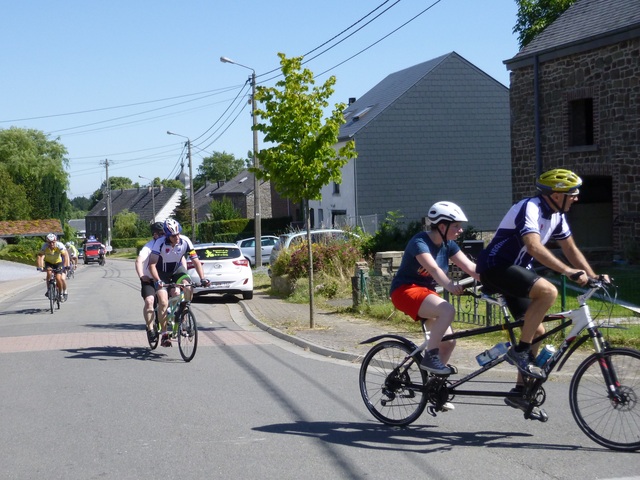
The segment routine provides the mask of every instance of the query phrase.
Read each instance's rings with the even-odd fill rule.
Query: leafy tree
[[[233,154],[228,153],[224,152],[215,152],[210,156],[203,159],[202,163],[198,168],[198,172],[194,179],[194,187],[196,190],[201,187],[207,182],[228,181],[240,173],[246,166],[246,160],[236,158]]]
[[[75,198],[71,200],[71,204],[76,210],[87,211],[89,210],[91,205],[91,201],[89,198],[85,197],[75,197]]]
[[[210,203],[210,212],[212,216],[212,220],[216,221],[223,220],[230,220],[240,218],[242,218],[241,214],[234,206],[232,200],[224,196],[223,199],[219,201],[215,200]]]
[[[529,43],[550,24],[555,20],[575,2],[575,0],[516,0],[518,8],[516,24],[513,29],[513,33],[517,33],[519,44],[521,48],[525,46]]]
[[[138,230],[138,215],[126,209],[115,215],[113,221],[114,221],[113,234],[114,238],[132,238],[137,236]]]
[[[186,188],[184,184],[180,181],[175,179],[165,179],[161,181],[160,181],[159,185],[160,184],[167,188],[175,188],[179,189],[184,193]]]
[[[12,127],[5,130],[0,130],[0,163],[10,178],[12,184],[22,186],[31,209],[26,214],[31,218],[63,218],[69,209],[69,202],[66,196],[69,182],[65,168],[68,167],[67,150],[58,140],[51,140],[42,131]],[[7,192],[3,185],[1,196],[6,196]],[[21,209],[21,215],[25,215],[25,210]]]
[[[341,103],[335,105],[328,118],[324,118],[324,111],[329,105],[328,99],[332,94],[336,79],[332,75],[322,86],[316,86],[313,74],[309,69],[302,69],[302,57],[287,58],[283,53],[278,53],[284,79],[277,82],[275,87],[258,87],[254,101],[263,103],[265,108],[256,108],[256,114],[261,120],[254,127],[265,135],[263,140],[274,145],[257,153],[261,168],[251,170],[258,178],[268,179],[279,194],[295,202],[304,201],[308,238],[310,313],[310,327],[314,328],[313,307],[313,263],[310,232],[309,200],[321,200],[321,188],[331,182],[341,183],[341,169],[349,160],[357,156],[353,141],[349,142],[337,152],[333,148],[337,142],[340,125],[345,122],[343,112],[346,105]]]
[[[4,165],[0,164],[0,185],[2,185],[2,189],[0,189],[0,220],[21,220],[30,218],[31,206],[27,197],[26,189],[21,185],[16,185],[13,181],[11,176]]]
[[[181,196],[180,202],[175,211],[175,218],[180,224],[184,233],[194,242],[196,241],[192,236],[192,228],[191,217],[190,200],[188,195],[184,192]]]

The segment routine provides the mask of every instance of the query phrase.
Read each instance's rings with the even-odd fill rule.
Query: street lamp
[[[254,225],[255,247],[255,265],[258,267],[262,266],[261,243],[261,211],[260,200],[259,179],[254,171]],[[256,74],[253,68],[240,64],[224,56],[219,58],[222,63],[227,63],[234,64],[252,71],[249,81],[251,82],[252,92],[251,102],[252,106],[253,130],[253,166],[256,171],[259,169],[259,161],[257,156],[258,146],[258,135],[256,127],[257,122],[256,113],[256,103],[255,99],[256,87]]]
[[[194,194],[193,181],[192,166],[191,143],[188,137],[169,131],[165,132],[169,135],[173,135],[181,137],[187,140],[186,144],[188,149],[189,175],[190,200],[191,212],[192,233],[191,240],[196,243],[196,230],[195,211]]]
[[[151,183],[149,183],[152,196],[153,220],[153,223],[156,223],[156,216],[155,201],[154,188],[153,181],[150,179],[139,175],[139,178],[146,180],[147,180]]]

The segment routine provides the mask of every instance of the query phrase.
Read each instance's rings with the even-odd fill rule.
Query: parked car
[[[249,262],[244,256],[238,245],[230,243],[208,243],[194,245],[196,253],[203,266],[205,276],[211,283],[209,287],[195,287],[194,296],[209,294],[242,294],[243,300],[249,300],[253,298],[253,274]],[[187,264],[188,272],[194,282],[199,283],[200,279],[192,262],[188,260]]]
[[[268,273],[271,277],[271,268],[275,262],[281,250],[291,247],[306,241],[307,237],[307,231],[299,231],[280,235],[277,244],[272,248],[269,260],[269,266]],[[316,243],[327,242],[333,240],[348,240],[353,237],[357,237],[357,235],[340,229],[317,229],[315,230],[311,230],[311,242]]]
[[[243,254],[249,261],[251,267],[255,266],[255,237],[249,238],[237,241],[236,244],[240,247]],[[269,257],[274,246],[278,241],[278,237],[269,235],[261,237],[261,247],[262,263],[269,263]]]

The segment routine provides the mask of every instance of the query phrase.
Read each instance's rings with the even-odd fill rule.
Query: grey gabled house
[[[627,256],[631,247],[640,252],[640,117],[640,0],[578,0],[513,57],[504,63],[511,72],[510,95],[512,122],[513,194],[515,199],[533,193],[531,179],[539,172],[554,168],[566,168],[576,171],[584,180],[579,201],[568,214],[578,245],[611,260],[611,253]]]
[[[152,192],[149,188],[141,187],[132,189],[119,189],[111,191],[111,228],[113,228],[113,220],[115,216],[125,210],[136,213],[139,218],[151,224],[154,220],[154,211],[156,221],[163,221],[174,214],[175,209],[180,203],[182,191],[176,188],[155,187]],[[105,244],[108,239],[108,204],[106,195],[88,213],[85,217],[86,237],[94,236]]]
[[[508,88],[453,52],[391,74],[347,107],[344,112],[346,122],[340,130],[338,147],[350,140],[354,141],[358,156],[343,168],[342,183],[325,186],[320,202],[311,202],[313,225],[318,226],[357,225],[373,232],[389,211],[397,212],[404,216],[405,221],[423,221],[430,205],[437,201],[448,200],[458,203],[470,219],[469,225],[478,230],[494,230],[511,203],[511,174]]]

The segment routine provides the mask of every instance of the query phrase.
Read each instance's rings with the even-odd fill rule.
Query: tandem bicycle
[[[179,292],[177,295],[169,296],[169,300],[166,317],[167,321],[166,325],[167,333],[171,342],[177,342],[181,356],[185,362],[190,362],[194,357],[197,349],[198,341],[198,333],[196,319],[191,308],[191,302],[185,300],[184,289],[198,286],[198,284],[192,283],[178,284],[172,283],[164,285],[169,291],[175,288]],[[153,326],[153,332],[147,331],[147,337],[151,350],[157,349],[161,334],[158,317],[157,304],[155,310],[155,318]]]
[[[422,319],[422,329],[425,339],[421,346],[399,335],[389,334],[376,336],[360,343],[367,344],[377,342],[364,357],[359,374],[359,388],[366,407],[377,420],[389,425],[406,426],[418,419],[428,405],[428,413],[434,416],[444,410],[443,405],[458,396],[499,397],[523,397],[529,405],[524,411],[524,418],[546,422],[548,417],[541,408],[547,397],[543,384],[556,367],[559,372],[569,357],[585,342],[591,341],[594,351],[579,364],[572,377],[569,388],[569,402],[573,417],[581,430],[592,440],[600,445],[613,450],[630,451],[640,450],[640,406],[637,401],[640,390],[640,352],[630,348],[619,348],[610,345],[601,332],[605,328],[622,328],[604,322],[599,325],[593,319],[587,301],[597,293],[612,302],[609,290],[614,287],[600,279],[590,279],[585,292],[577,297],[579,307],[573,310],[550,314],[545,317],[544,322],[557,321],[558,325],[532,341],[537,343],[571,326],[562,343],[541,367],[544,374],[542,379],[524,375],[524,388],[522,392],[498,392],[487,389],[465,389],[466,384],[505,361],[504,353],[478,369],[459,378],[455,375],[434,375],[419,368],[429,337],[426,321]],[[464,292],[502,308],[503,320],[500,324],[456,332],[443,337],[443,341],[506,330],[513,345],[516,341],[513,329],[522,327],[524,321],[511,319],[503,298],[498,295],[487,295],[468,290]]]

